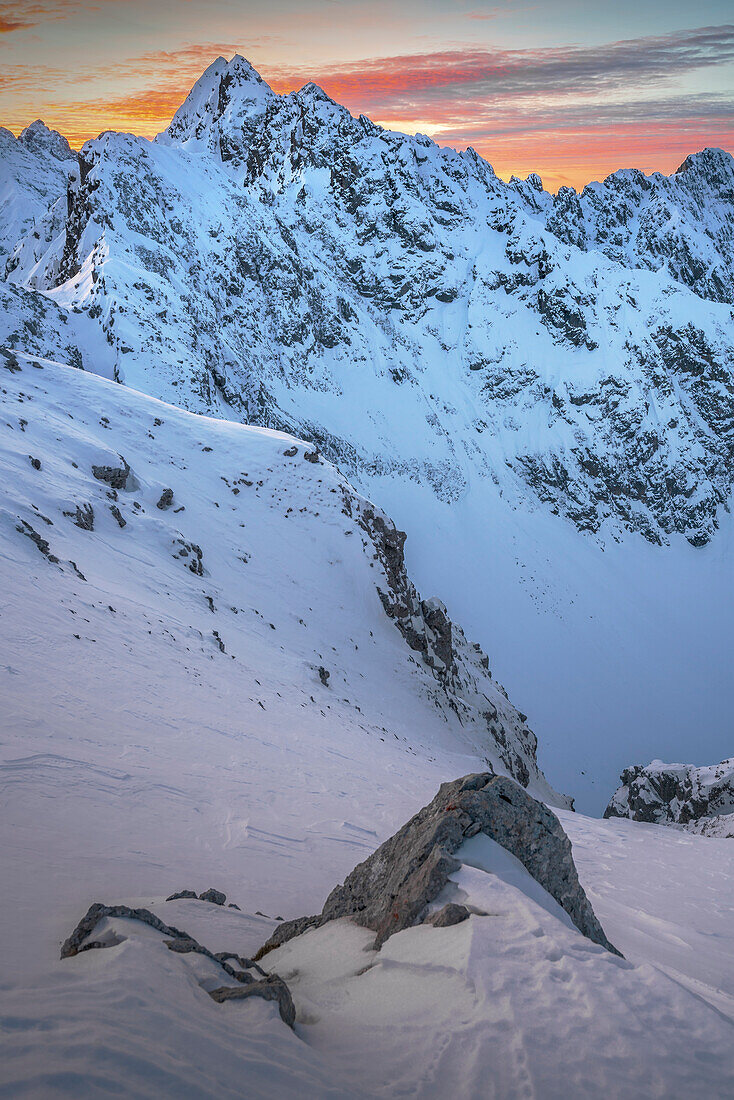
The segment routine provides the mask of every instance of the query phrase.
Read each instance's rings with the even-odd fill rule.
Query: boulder
[[[210,888],[198,896],[200,900],[206,901],[221,906],[225,904],[226,900],[226,896],[224,893],[213,888]]]
[[[257,958],[308,929],[345,916],[375,931],[377,949],[393,934],[424,920],[430,903],[435,900],[461,863],[455,856],[465,839],[482,832],[512,853],[570,916],[574,924],[585,936],[613,953],[620,954],[607,939],[579,881],[569,841],[557,817],[510,778],[489,773],[476,773],[442,785],[436,797],[329,894],[321,914],[283,923],[257,954]]]
[[[130,467],[123,458],[123,468],[103,465],[93,465],[92,470],[93,476],[98,480],[102,481],[110,486],[114,490],[126,490],[128,477],[130,473]]]
[[[439,910],[431,914],[426,918],[424,923],[433,925],[438,928],[449,927],[461,923],[469,918],[470,912],[466,906],[454,903],[448,903]]]

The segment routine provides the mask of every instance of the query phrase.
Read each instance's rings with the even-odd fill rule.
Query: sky
[[[312,80],[354,114],[362,113],[390,128],[427,134],[440,143],[463,149],[471,144],[505,178],[537,172],[551,191],[565,184],[577,187],[623,167],[672,172],[690,153],[711,145],[734,151],[734,8],[730,0],[615,0],[507,0],[497,3],[469,0],[267,0],[21,0],[11,4],[0,0],[0,123],[16,133],[38,117],[76,145],[106,129],[124,130],[150,137],[164,128],[198,76],[218,56],[244,55],[276,92],[287,93]]]

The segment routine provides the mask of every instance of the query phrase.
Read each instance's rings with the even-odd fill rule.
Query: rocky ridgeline
[[[406,137],[353,117],[312,83],[287,97],[274,94],[243,58],[211,65],[156,143],[110,132],[86,145],[63,187],[51,153],[48,188],[57,198],[9,248],[7,276],[14,284],[47,293],[58,286],[93,332],[104,337],[116,379],[188,408],[282,429],[314,442],[351,477],[398,474],[423,483],[443,501],[457,501],[476,477],[492,479],[511,500],[543,503],[584,531],[620,533],[629,529],[658,544],[680,534],[697,546],[710,540],[731,492],[734,451],[734,322],[732,315],[732,157],[716,149],[693,155],[673,177],[621,171],[577,194],[566,187],[553,198],[535,176],[505,184],[476,153],[441,149],[424,136]],[[12,346],[30,349],[38,336],[16,327]]]
[[[646,766],[637,765],[626,769],[621,776],[622,784],[612,797],[604,813],[605,818],[621,817],[644,822],[682,827],[694,832],[714,836],[734,838],[734,757],[717,765],[705,767],[671,764],[655,761]]]
[[[618,171],[601,182],[587,185],[580,194],[565,186],[542,204],[546,212],[546,226],[560,239],[586,250],[594,249],[625,265],[664,272],[673,280],[685,285],[702,298],[734,305],[734,164],[730,155],[722,150],[709,148],[688,157],[669,178],[657,172],[649,176],[636,169]]]

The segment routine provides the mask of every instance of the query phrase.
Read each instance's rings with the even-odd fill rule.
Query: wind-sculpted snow
[[[505,185],[478,155],[439,148],[427,139],[384,131],[363,117],[355,119],[313,84],[283,98],[274,94],[243,58],[211,65],[157,143],[109,133],[84,146],[62,223],[54,236],[59,207],[14,252],[9,275],[97,318],[111,347],[119,380],[188,408],[289,430],[318,441],[326,454],[355,478],[395,474],[417,479],[444,501],[458,501],[474,479],[493,479],[516,502],[542,501],[585,531],[638,532],[655,543],[680,533],[696,545],[711,539],[732,484],[734,323],[731,308],[732,158],[718,150],[697,154],[671,179],[626,172],[576,194],[546,195],[536,177]]]
[[[734,838],[734,759],[728,759],[717,765],[699,767],[655,761],[646,766],[637,765],[626,769],[621,776],[622,784],[609,801],[604,816],[630,818],[637,821],[676,826],[709,836]]]

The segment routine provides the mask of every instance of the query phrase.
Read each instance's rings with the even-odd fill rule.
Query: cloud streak
[[[498,96],[522,96],[553,93],[587,95],[625,88],[632,82],[637,86],[662,84],[688,71],[734,62],[734,25],[721,25],[672,34],[619,41],[600,46],[509,50],[465,49],[373,59],[352,64],[335,66],[315,75],[298,69],[270,73],[276,84],[294,86],[311,78],[322,84],[329,93],[345,102],[363,102],[375,109],[403,109],[409,106],[459,98],[466,105]]]
[[[568,182],[560,173],[564,156],[575,184],[594,173],[591,161],[611,171],[622,163],[648,165],[653,150],[666,169],[675,167],[674,158],[710,143],[734,148],[734,96],[721,93],[680,95],[681,76],[734,62],[734,24],[594,45],[517,50],[464,48],[379,58],[318,69],[259,65],[263,76],[278,93],[289,93],[312,79],[350,110],[410,131],[425,127],[438,141],[463,148],[471,143],[503,173],[548,165],[554,182]],[[22,124],[35,117],[39,85],[54,89],[43,105],[49,123],[61,129],[76,144],[106,128],[130,130],[150,136],[164,128],[204,68],[219,55],[242,53],[254,60],[270,40],[261,37],[247,43],[227,41],[185,44],[174,50],[156,50],[123,61],[112,69],[90,67],[72,74],[12,65],[0,70],[0,89],[10,90],[21,105],[36,100]],[[79,86],[89,86],[90,94],[82,98]]]
[[[34,2],[27,0],[20,0],[14,3],[0,2],[0,33],[8,33],[40,26],[46,23],[53,22],[97,10],[105,4],[116,3],[120,0],[47,0],[47,2]]]

